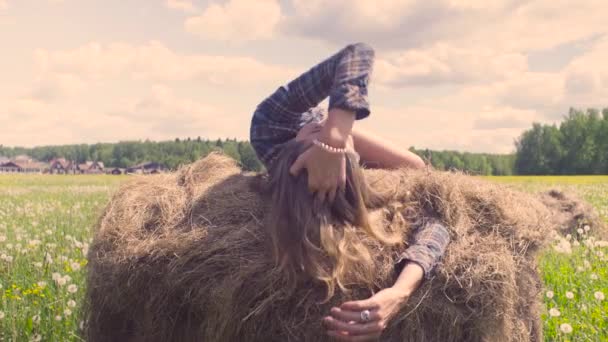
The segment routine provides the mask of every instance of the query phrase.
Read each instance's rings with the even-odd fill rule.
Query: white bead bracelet
[[[317,139],[314,139],[313,142],[315,145],[323,149],[328,152],[333,153],[342,153],[342,154],[346,152],[346,148],[339,148],[333,147],[327,144],[322,142]]]

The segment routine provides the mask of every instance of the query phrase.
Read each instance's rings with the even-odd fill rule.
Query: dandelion
[[[578,227],[577,232],[580,236],[581,235],[584,233],[583,229],[579,228]]]
[[[547,291],[546,294],[547,298],[551,299],[552,298],[554,297],[554,292],[552,291]]]
[[[34,324],[38,324],[40,321],[40,317],[39,315],[35,315],[32,317],[32,321]]]
[[[74,294],[72,293],[76,293],[78,289],[76,285],[74,284],[70,284],[67,288],[67,290],[68,292]]]
[[[597,274],[593,273],[590,275],[590,278],[593,280],[598,280],[599,278]]]
[[[57,273],[58,272],[53,272],[52,275],[52,279],[53,281],[57,281],[58,279],[62,278],[61,274]]]
[[[72,279],[69,275],[65,275],[63,278],[67,281],[65,282],[70,282]]]
[[[5,242],[7,238],[6,237],[5,235],[0,235],[0,242]]]
[[[566,298],[571,299],[575,298],[574,297],[574,293],[569,291],[567,291],[566,294]]]
[[[77,262],[73,262],[70,264],[70,268],[71,267],[73,271],[76,271],[80,270],[81,267],[79,263]]]
[[[61,321],[62,320],[62,316],[61,315],[57,315],[56,317],[55,315],[55,320],[57,321]]]
[[[591,265],[589,261],[588,260],[584,260],[583,263],[583,264],[586,269],[590,269],[591,267]]]
[[[553,308],[549,310],[549,315],[552,317],[558,317],[562,314],[561,313],[557,308]]]
[[[71,315],[72,313],[72,311],[71,310],[66,308],[64,311],[64,315],[67,317]]]
[[[11,243],[7,244],[6,243],[6,247],[8,250],[12,250],[13,248],[13,244],[9,244]]]
[[[41,341],[42,338],[40,334],[35,334],[34,336],[33,334],[32,340],[33,342],[37,342]]]
[[[64,286],[67,282],[65,278],[61,277],[56,280],[57,285],[62,286]]]
[[[601,301],[605,299],[605,296],[603,292],[599,291],[598,291],[594,293],[594,296],[596,300]]]
[[[572,239],[572,235],[571,234],[567,234],[566,237],[567,240],[571,240]]]
[[[70,299],[67,303],[67,306],[71,308],[74,308],[76,306],[76,302],[74,300]]]
[[[585,225],[584,227],[584,231],[587,232],[590,230],[590,226],[589,225]]]
[[[42,262],[35,262],[34,261],[33,266],[37,268],[42,268],[43,265]]]
[[[43,281],[39,281],[38,283],[37,281],[37,285],[41,288],[45,288],[47,286],[47,282]]]
[[[568,334],[570,334],[573,330],[572,326],[571,325],[567,323],[564,323],[560,325],[560,329],[563,333]]]

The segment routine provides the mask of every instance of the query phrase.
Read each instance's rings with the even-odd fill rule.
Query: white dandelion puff
[[[39,281],[38,283],[37,281],[37,285],[41,288],[45,288],[47,286],[47,282],[43,281]]]
[[[587,232],[590,230],[590,226],[589,225],[585,225],[584,227],[584,231]]]
[[[560,329],[563,333],[568,334],[572,332],[573,330],[572,326],[571,325],[567,323],[564,323],[560,325]]]
[[[590,275],[590,278],[593,280],[598,280],[599,278],[597,274],[593,273]]]
[[[70,299],[67,303],[67,306],[71,308],[74,308],[76,306],[76,302],[74,300]]]
[[[62,320],[62,316],[61,315],[57,315],[56,317],[55,315],[55,320],[57,321],[61,321]]]
[[[71,310],[66,308],[64,311],[64,315],[67,317],[71,315],[72,313],[72,311]]]
[[[67,290],[68,292],[74,294],[72,293],[76,293],[78,289],[76,285],[74,284],[70,284],[67,288]]]
[[[77,262],[73,262],[70,264],[70,268],[71,267],[73,271],[77,271],[81,269],[81,265]]]
[[[605,298],[605,296],[603,292],[599,291],[595,292],[594,295],[595,299],[599,301],[603,301]]]
[[[574,293],[570,291],[567,291],[566,294],[566,298],[571,299],[575,298],[574,297]]]
[[[579,228],[578,227],[577,232],[578,234],[582,235],[584,233],[583,229]]]
[[[546,293],[546,297],[550,299],[554,297],[554,292],[552,291],[547,291]]]
[[[561,313],[557,308],[553,308],[549,310],[549,315],[552,317],[558,317],[562,314]]]

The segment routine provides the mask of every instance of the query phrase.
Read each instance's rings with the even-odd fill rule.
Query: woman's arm
[[[355,127],[352,132],[355,148],[361,158],[361,163],[368,167],[374,168],[393,169],[407,167],[416,169],[425,167],[424,161],[417,155],[405,149],[401,148],[387,140],[368,131]]]
[[[324,322],[327,328],[329,335],[344,341],[367,341],[377,339],[393,317],[398,313],[407,302],[412,293],[417,290],[423,280],[431,277],[433,269],[442,257],[449,242],[449,233],[446,227],[438,221],[430,221],[421,225],[416,229],[410,242],[410,247],[406,250],[397,263],[396,269],[399,275],[393,286],[382,290],[365,300],[345,302],[339,307],[332,308],[330,315],[324,318]],[[362,321],[362,314],[365,309],[371,313],[368,322]]]
[[[349,45],[320,63],[279,89],[258,105],[252,119],[250,133],[250,141],[260,159],[268,169],[284,144],[295,137],[305,121],[309,120],[311,115],[311,108],[315,107],[322,101],[329,96],[329,126],[324,128],[324,133],[322,139],[327,139],[326,143],[339,144],[343,139],[343,135],[349,135],[352,128],[352,120],[361,119],[369,115],[369,104],[367,100],[367,85],[372,68],[374,57],[374,50],[369,46],[360,43]]]

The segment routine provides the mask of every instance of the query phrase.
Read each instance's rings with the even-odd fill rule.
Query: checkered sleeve
[[[268,167],[285,143],[294,138],[303,124],[319,118],[318,111],[314,109],[322,101],[329,96],[329,109],[338,108],[353,111],[358,119],[366,118],[370,113],[367,88],[374,61],[374,50],[366,44],[359,43],[349,45],[279,89],[259,104],[254,113],[251,124],[250,135],[250,141],[260,159]]]
[[[424,271],[424,275],[425,279],[429,279],[432,275],[435,267],[441,259],[450,240],[448,229],[441,223],[437,221],[429,221],[418,226],[411,239],[409,246],[399,259],[397,263],[397,269],[400,271],[407,261],[413,262],[421,266]]]

